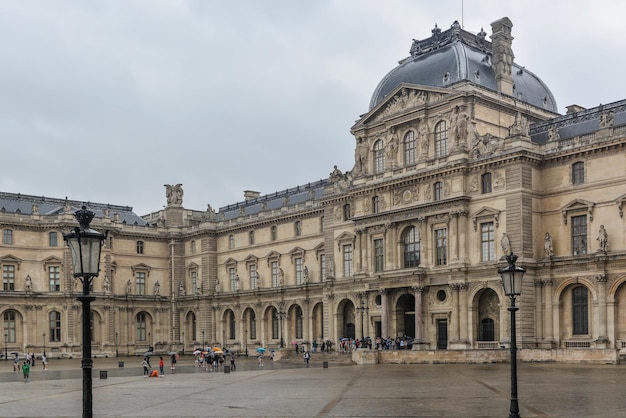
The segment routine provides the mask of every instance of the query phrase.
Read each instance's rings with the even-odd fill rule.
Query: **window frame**
[[[48,318],[48,329],[49,333],[48,334],[49,342],[61,342],[61,331],[62,333],[61,324],[61,313],[55,310],[54,310],[49,313]]]
[[[145,245],[144,241],[140,240],[139,240],[137,241],[136,242],[136,253],[139,254],[144,254],[145,246]]]
[[[10,292],[15,291],[16,267],[14,264],[2,264],[3,282],[3,291]]]
[[[421,250],[419,229],[415,226],[411,226],[405,229],[403,239],[403,264],[404,268],[411,268],[418,267],[420,263],[421,259]]]
[[[48,233],[49,239],[49,246],[52,247],[57,247],[58,245],[58,234],[56,231],[52,231]]]
[[[343,244],[341,248],[342,248],[343,272],[343,277],[352,277],[353,273],[353,246],[351,242],[347,244]]]
[[[434,229],[435,249],[435,266],[446,266],[448,261],[447,252],[447,227],[443,227]]]
[[[495,226],[493,221],[489,221],[480,223],[481,261],[484,262],[494,261],[496,257],[495,251]]]
[[[492,173],[485,173],[481,175],[481,193],[484,194],[490,193],[493,191],[492,184]]]
[[[61,265],[49,265],[48,268],[49,292],[61,292]]]
[[[380,273],[384,271],[384,240],[381,238],[374,238],[372,241],[372,249],[373,257],[374,273]]]
[[[405,134],[403,142],[404,158],[404,162],[405,166],[415,165],[416,161],[416,152],[417,144],[414,130],[410,130]]]
[[[447,156],[448,152],[448,130],[447,123],[444,119],[435,125],[434,134],[435,158],[441,158]]]
[[[382,174],[385,170],[384,140],[380,139],[374,143],[373,150],[373,164],[374,174]]]
[[[444,196],[443,189],[443,183],[442,181],[438,181],[433,184],[433,200],[435,201],[439,201],[443,200],[443,194]]]
[[[575,286],[572,290],[572,334],[577,336],[589,334],[589,291],[585,286],[579,285],[581,286]]]
[[[579,255],[586,255],[588,252],[587,244],[588,246],[588,241],[587,214],[571,216],[570,222],[571,228],[571,245],[572,255],[576,256]],[[581,250],[577,249],[581,247]]]
[[[585,183],[585,166],[583,161],[578,161],[573,163],[571,167],[572,185],[581,185]]]

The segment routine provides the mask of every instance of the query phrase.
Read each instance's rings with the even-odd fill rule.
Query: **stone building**
[[[435,26],[429,38],[413,41],[407,56],[376,87],[367,112],[351,127],[355,140],[354,167],[344,172],[336,168],[324,180],[265,195],[245,190],[243,201],[214,210],[192,210],[184,207],[182,185],[167,185],[165,209],[138,217],[130,207],[86,203],[96,214],[92,228],[110,231],[103,250],[100,276],[94,280],[92,310],[93,354],[106,355],[192,349],[210,343],[241,351],[304,344],[347,338],[411,336],[413,344],[406,356],[428,353],[430,360],[460,352],[466,358],[497,358],[509,342],[508,298],[504,295],[497,269],[511,251],[526,269],[522,294],[518,299],[518,345],[523,359],[616,362],[626,339],[626,247],[623,204],[626,199],[626,100],[590,109],[570,105],[566,115],[559,115],[554,97],[538,76],[514,61],[511,21],[505,17],[491,24],[492,35],[469,33],[455,21],[447,31]],[[9,352],[47,352],[55,356],[80,356],[80,306],[76,299],[78,291],[61,234],[76,226],[72,213],[85,202],[0,193],[0,258],[3,280],[0,303],[5,344]]]

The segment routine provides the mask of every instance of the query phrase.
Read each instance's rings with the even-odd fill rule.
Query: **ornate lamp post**
[[[6,329],[4,332],[4,339],[5,357],[5,361],[8,361],[8,332]]]
[[[45,344],[46,336],[45,331],[43,334],[43,354],[45,357],[46,353]]]
[[[205,332],[206,331],[202,330],[202,337],[203,351],[207,346],[205,339]]]
[[[182,355],[184,356],[185,352],[184,354],[185,348],[185,333],[186,332],[182,331]]]
[[[510,317],[511,339],[510,343],[511,361],[511,393],[509,418],[520,418],[519,411],[517,391],[517,382],[516,329],[515,314],[518,309],[515,305],[515,298],[521,294],[522,280],[526,269],[515,265],[518,258],[515,254],[511,253],[512,254],[505,256],[509,266],[497,270],[501,277],[505,295],[511,299],[511,306],[507,309],[511,312]]]
[[[118,332],[116,332],[115,335],[115,350],[116,356],[117,358],[119,354],[118,347]]]
[[[69,233],[62,235],[69,246],[74,278],[80,278],[83,284],[83,294],[77,298],[82,304],[82,358],[81,365],[83,372],[83,417],[92,417],[93,413],[92,406],[92,373],[93,361],[91,357],[91,324],[90,305],[95,298],[89,295],[92,279],[98,276],[101,250],[103,242],[107,236],[90,228],[90,223],[95,215],[84,206],[73,214],[81,226],[75,228]]]

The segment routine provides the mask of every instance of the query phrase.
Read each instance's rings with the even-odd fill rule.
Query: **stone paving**
[[[93,375],[93,410],[96,417],[119,416],[173,417],[179,416],[254,417],[504,417],[508,416],[510,389],[510,364],[461,365],[455,364],[346,366],[343,358],[318,356],[308,369],[298,360],[272,366],[267,360],[261,369],[254,359],[238,359],[236,373],[210,373],[194,368],[189,359],[179,363],[174,375],[167,365],[165,378],[143,378],[138,358],[125,359],[125,369],[118,369],[118,359],[95,359]],[[520,363],[518,369],[520,412],[522,417],[626,417],[626,366]],[[5,366],[0,362],[0,417],[36,416],[41,417],[80,416],[82,412],[82,377],[79,360],[53,360],[49,372],[43,372],[39,363],[32,373],[30,383],[24,383],[21,376],[12,374],[10,362]],[[99,370],[108,370],[107,379],[99,379]],[[328,368],[322,368],[322,360],[329,362]]]

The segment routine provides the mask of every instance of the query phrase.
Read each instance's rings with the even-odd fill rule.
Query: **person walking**
[[[304,356],[304,361],[306,365],[307,369],[309,367],[310,355],[311,354],[307,351],[305,351]]]
[[[16,353],[13,364],[13,370],[14,374],[18,373],[19,371],[19,357]]]
[[[171,355],[171,370],[175,370],[176,368],[177,359],[176,358],[176,354],[174,353],[172,354]]]
[[[160,356],[159,361],[159,367],[160,377],[164,377],[164,360],[162,356]]]
[[[141,364],[143,368],[143,377],[148,377],[150,373],[149,370],[149,365],[145,357],[144,356],[143,362],[142,360]]]
[[[236,370],[235,359],[235,353],[231,354],[230,362],[231,366],[231,371],[235,372],[234,371]]]
[[[43,354],[41,359],[42,361],[43,370],[46,371],[47,369],[48,360],[46,355],[44,354]]]
[[[29,382],[29,377],[30,367],[31,367],[29,362],[28,361],[24,361],[24,364],[22,365],[22,369],[24,380],[24,382]]]

